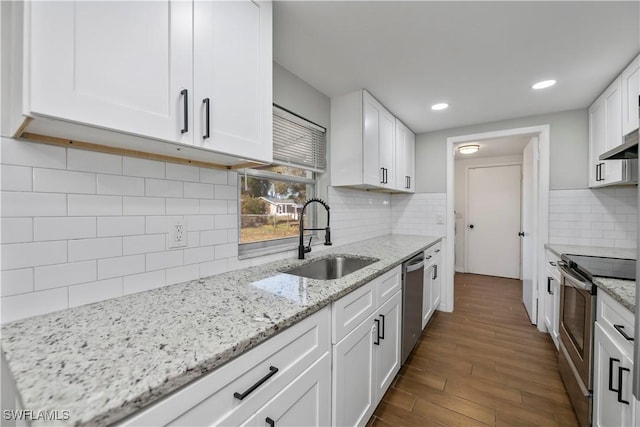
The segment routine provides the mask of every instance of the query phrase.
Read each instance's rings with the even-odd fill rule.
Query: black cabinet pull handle
[[[275,427],[275,421],[269,417],[268,416],[265,420],[267,424],[271,427]]]
[[[382,167],[380,168],[381,174],[381,178],[380,183],[384,184],[384,168]]]
[[[628,405],[629,405],[629,401],[624,400],[622,399],[623,381],[623,371],[630,372],[630,369],[618,366],[618,383],[617,398],[618,402]]]
[[[385,339],[385,316],[381,314],[379,316],[382,320],[382,325],[381,329],[382,333],[378,335],[380,339]]]
[[[278,372],[278,368],[273,366],[269,367],[270,372],[243,393],[234,392],[234,397],[240,400],[242,400],[254,391]]]
[[[433,252],[438,253],[442,250],[438,249],[437,249]]]
[[[623,325],[613,324],[614,328],[628,341],[634,341],[634,338],[627,335],[625,331],[624,332],[624,327]]]
[[[549,264],[552,266],[557,266],[557,263],[552,261],[549,261]]]
[[[434,274],[432,278],[433,280],[437,279],[438,275],[438,266],[436,263],[434,266]]]
[[[379,319],[374,319],[374,321],[376,324],[376,341],[374,341],[375,346],[376,345],[380,345],[380,323]]]
[[[409,178],[409,187],[408,187],[410,190],[411,186],[411,176],[407,177]]]
[[[203,135],[203,139],[207,139],[210,138],[210,98],[206,98],[202,100],[205,105],[205,134]]]
[[[183,111],[184,119],[184,126],[181,132],[183,134],[188,132],[188,90],[186,89],[182,89],[180,93],[182,95],[183,99],[183,105],[184,113]]]
[[[553,278],[548,276],[547,281],[547,290],[548,294],[553,295],[553,293],[551,289],[551,282],[553,279]]]
[[[618,390],[614,389],[613,386],[613,363],[615,362],[619,363],[620,361],[619,359],[611,358],[609,358],[609,379],[608,377],[609,382],[608,387],[609,385],[609,391],[616,392],[617,394]]]

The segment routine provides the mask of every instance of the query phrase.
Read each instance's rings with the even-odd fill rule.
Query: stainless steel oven
[[[592,379],[593,329],[596,312],[596,289],[591,280],[580,273],[571,261],[564,259],[559,262],[561,274],[560,303],[560,341],[559,364],[560,373],[568,392],[581,426],[589,426],[591,422],[592,404]]]

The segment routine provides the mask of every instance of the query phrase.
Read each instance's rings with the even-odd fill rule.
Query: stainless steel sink
[[[318,259],[303,265],[282,272],[284,273],[319,280],[327,280],[338,279],[363,268],[380,260],[373,258],[369,258],[353,257],[340,255],[323,258]]]

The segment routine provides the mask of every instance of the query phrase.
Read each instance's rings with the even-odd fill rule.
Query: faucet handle
[[[309,240],[308,247],[307,245],[304,249],[305,253],[311,252],[311,243],[313,235],[312,237],[311,235]]]
[[[328,225],[325,229],[325,241],[324,245],[327,246],[331,246],[332,244],[330,234],[330,228]]]

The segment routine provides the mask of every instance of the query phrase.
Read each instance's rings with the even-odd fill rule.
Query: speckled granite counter
[[[69,410],[71,417],[65,424],[105,425],[116,421],[223,364],[399,264],[440,239],[405,235],[389,235],[308,255],[306,260],[289,259],[84,306],[6,324],[2,328],[2,346],[25,410]],[[330,254],[351,254],[380,260],[338,280],[322,281],[301,278],[278,272]]]
[[[632,280],[623,280],[599,277],[595,277],[594,282],[598,288],[604,291],[631,311],[635,313],[635,305],[636,282]],[[546,248],[552,251],[558,256],[565,254],[569,254],[589,256],[597,256],[628,259],[636,259],[636,250],[632,249],[596,247],[592,247],[569,245],[547,244]]]

